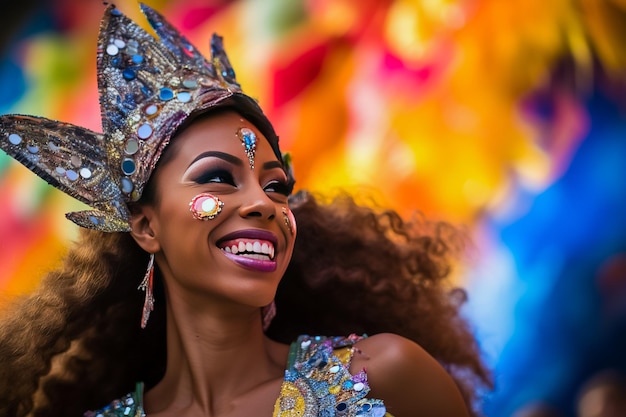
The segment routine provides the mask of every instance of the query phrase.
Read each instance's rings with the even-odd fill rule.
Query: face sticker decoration
[[[221,211],[224,204],[218,197],[208,193],[201,193],[194,197],[189,204],[189,207],[193,217],[199,220],[209,220],[215,218]]]
[[[291,210],[285,207],[282,207],[282,212],[284,220],[284,222],[290,232],[292,236],[295,235],[296,231],[296,225],[295,218]]]
[[[255,132],[248,128],[242,126],[237,132],[237,136],[241,142],[244,148],[249,161],[250,167],[252,169],[254,169],[254,163],[257,140]]]

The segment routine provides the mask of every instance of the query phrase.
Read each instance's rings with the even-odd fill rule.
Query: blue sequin
[[[166,101],[170,100],[174,97],[174,93],[171,89],[167,88],[161,88],[160,92],[159,93],[159,98],[164,101]]]
[[[133,55],[132,58],[132,62],[135,64],[141,64],[143,61],[143,56],[139,55]]]
[[[135,162],[131,159],[124,159],[122,163],[122,170],[126,175],[130,175],[134,173],[136,169],[136,167]]]
[[[136,74],[135,70],[128,68],[123,71],[123,77],[127,80],[131,80],[135,78],[136,78]]]
[[[66,170],[65,174],[67,178],[71,181],[75,181],[77,180],[79,176],[78,173],[72,170]]]
[[[191,99],[191,95],[189,92],[185,91],[182,91],[177,94],[177,98],[179,102],[185,103],[190,101]]]

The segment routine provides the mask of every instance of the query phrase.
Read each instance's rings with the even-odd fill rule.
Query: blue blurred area
[[[23,42],[27,42],[29,37],[34,36],[40,33],[58,29],[49,8],[54,6],[53,2],[47,3],[42,0],[31,1],[27,0],[17,14],[9,13],[0,20],[0,24],[10,18],[11,23],[3,26],[5,31],[2,35],[2,48],[0,52],[0,114],[14,113],[14,105],[20,101],[27,91],[28,87],[28,82],[21,59]],[[0,176],[11,158],[2,152],[0,156]]]
[[[58,30],[49,7],[54,7],[54,2],[46,2],[42,0],[26,0],[17,11],[6,14],[0,21],[3,26],[2,41],[0,53],[0,114],[8,113],[13,105],[23,96],[27,88],[27,83],[21,61],[21,53],[22,41],[26,40],[31,36],[50,30]]]
[[[618,283],[609,293],[601,293],[598,279],[600,269],[613,257],[626,252],[626,116],[617,103],[598,90],[585,102],[591,121],[590,131],[581,144],[568,169],[562,177],[536,198],[527,214],[510,224],[493,222],[490,227],[500,231],[500,238],[512,255],[521,294],[515,307],[514,330],[496,361],[494,373],[496,388],[487,401],[484,411],[488,417],[509,417],[526,404],[538,402],[549,404],[563,416],[574,416],[576,399],[583,383],[600,370],[614,369],[626,374],[626,309],[614,311],[609,308],[613,298],[626,296],[626,278],[624,269],[617,272],[621,275],[612,279]],[[495,312],[501,311],[496,304],[488,307]],[[503,298],[500,302],[509,303],[516,300]]]
[[[26,84],[23,71],[19,64],[5,54],[0,63],[0,90],[3,94],[0,94],[0,113],[6,113],[11,106],[26,92]]]

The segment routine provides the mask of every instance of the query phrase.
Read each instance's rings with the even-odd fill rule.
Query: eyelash
[[[289,196],[291,192],[290,188],[286,182],[279,180],[273,180],[268,183],[263,189],[267,192],[275,192],[282,195],[287,196]]]
[[[211,170],[203,173],[193,180],[198,184],[217,183],[221,183],[236,186],[235,181],[232,175],[229,171],[222,169],[217,170]],[[288,197],[291,192],[290,187],[286,181],[278,180],[272,180],[263,187],[266,192],[274,192]]]
[[[223,183],[235,186],[236,185],[233,177],[231,173],[226,170],[221,169],[219,170],[211,170],[203,173],[193,180],[195,182],[200,184],[213,183]],[[213,180],[218,179],[218,182]]]

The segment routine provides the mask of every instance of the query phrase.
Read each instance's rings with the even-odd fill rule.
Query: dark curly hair
[[[455,257],[462,249],[463,237],[455,228],[443,222],[430,222],[420,217],[405,221],[395,212],[357,204],[352,197],[344,194],[329,200],[301,191],[290,199],[299,229],[293,257],[276,295],[277,314],[268,330],[268,336],[286,344],[300,334],[346,335],[352,333],[396,333],[416,341],[445,367],[456,380],[469,406],[474,412],[477,388],[491,386],[490,375],[482,363],[480,351],[470,327],[458,310],[466,298],[463,290],[451,288],[447,279]],[[165,370],[165,297],[157,269],[155,284],[157,304],[146,329],[141,330],[139,324],[144,295],[136,289],[143,276],[148,257],[127,233],[104,233],[81,229],[78,241],[72,245],[60,268],[49,273],[33,293],[12,301],[1,314],[0,327],[0,417],[43,416],[81,416],[85,410],[96,409],[133,390],[136,381],[144,381],[148,389],[159,381]]]

